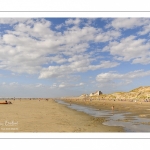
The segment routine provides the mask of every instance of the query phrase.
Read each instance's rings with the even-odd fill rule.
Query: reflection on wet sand
[[[109,126],[122,126],[126,132],[149,132],[150,130],[150,119],[148,118],[141,118],[137,116],[132,116],[132,114],[128,112],[123,112],[115,111],[114,109],[110,110],[104,110],[96,109],[91,107],[78,105],[77,104],[73,104],[73,102],[70,106],[69,103],[65,102],[61,100],[56,100],[57,103],[63,104],[72,109],[74,109],[78,111],[80,111],[95,117],[105,117],[106,119],[104,123],[102,124]]]

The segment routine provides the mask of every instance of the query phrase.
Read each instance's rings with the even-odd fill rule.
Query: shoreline
[[[80,104],[78,105],[89,106],[97,109],[104,110],[112,110],[113,105],[114,106],[113,110],[119,111],[120,113],[123,112],[127,112],[131,113],[131,116],[138,116],[142,118],[150,118],[150,102],[132,102],[128,101],[108,100],[91,100],[93,101],[87,100],[85,102],[85,99],[80,99],[76,98],[78,99],[62,99],[62,100],[67,102],[69,103]]]

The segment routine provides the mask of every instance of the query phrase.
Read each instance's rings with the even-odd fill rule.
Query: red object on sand
[[[5,102],[4,102],[0,102],[0,104],[9,104]]]

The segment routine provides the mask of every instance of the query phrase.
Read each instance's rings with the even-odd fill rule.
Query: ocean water
[[[130,115],[131,113],[125,113],[117,111],[105,110],[99,110],[91,107],[83,106],[75,104],[71,104],[63,101],[61,100],[55,100],[57,103],[65,105],[69,108],[74,110],[83,112],[91,116],[98,117],[105,117],[106,119],[106,121],[102,124],[109,126],[120,126],[124,128],[125,132],[150,132],[150,119],[146,118],[141,118],[137,116],[135,116]],[[130,116],[128,116],[129,114]]]

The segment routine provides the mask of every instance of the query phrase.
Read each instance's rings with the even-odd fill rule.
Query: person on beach
[[[114,106],[112,106],[112,110],[114,110]]]

